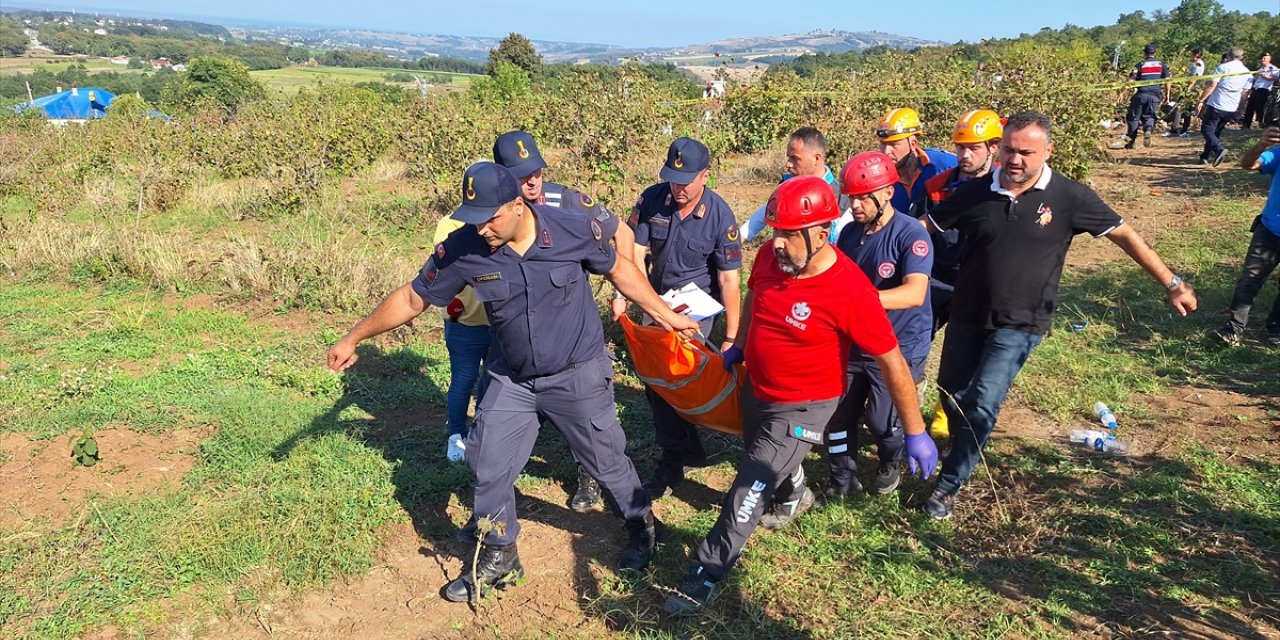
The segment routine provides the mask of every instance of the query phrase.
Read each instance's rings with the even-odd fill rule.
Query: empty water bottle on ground
[[[1095,429],[1077,429],[1072,431],[1069,437],[1071,442],[1080,443],[1097,451],[1118,455],[1124,455],[1127,451],[1127,442],[1115,439],[1106,431]]]
[[[1113,412],[1109,409],[1105,403],[1100,401],[1095,403],[1094,408],[1095,414],[1103,426],[1109,430],[1110,437],[1114,438],[1117,427],[1117,422]]]

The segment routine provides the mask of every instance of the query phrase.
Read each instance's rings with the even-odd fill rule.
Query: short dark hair
[[[1194,56],[1201,56],[1202,54],[1202,49],[1199,47],[1195,47],[1190,50],[1190,53]]]
[[[800,140],[806,147],[815,148],[819,150],[825,156],[827,149],[827,143],[823,134],[816,127],[801,127],[791,134],[790,139]]]
[[[1047,141],[1052,141],[1052,120],[1047,116],[1039,112],[1033,111],[1023,111],[1014,114],[1008,118],[1003,128],[1006,138],[1010,132],[1021,130],[1033,125],[1041,129],[1044,133]]]

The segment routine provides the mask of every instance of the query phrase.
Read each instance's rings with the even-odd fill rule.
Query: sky
[[[1158,9],[1171,11],[1179,1],[1085,0],[1048,3],[1015,12],[1007,17],[990,17],[979,7],[996,7],[997,3],[948,0],[916,0],[894,12],[894,4],[852,0],[811,3],[816,6],[805,10],[778,0],[711,0],[697,3],[686,0],[657,0],[610,2],[606,0],[565,0],[547,1],[481,0],[435,3],[407,0],[204,0],[196,2],[177,0],[0,0],[0,8],[56,9],[182,19],[200,19],[220,23],[296,25],[367,29],[425,34],[501,37],[513,31],[535,40],[599,43],[635,47],[672,47],[736,37],[801,33],[817,29],[883,32],[945,42],[970,41],[993,37],[1011,37],[1069,23],[1085,27],[1115,23],[1119,15],[1141,9],[1149,14]],[[1219,0],[1227,10],[1280,13],[1279,0]]]

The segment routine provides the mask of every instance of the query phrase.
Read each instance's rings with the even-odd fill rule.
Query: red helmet
[[[800,176],[788,179],[777,188],[770,198],[766,208],[765,221],[771,227],[782,230],[798,230],[829,223],[839,217],[839,209],[836,197],[830,186],[824,179],[813,176]]]
[[[886,154],[876,151],[866,151],[854,155],[846,164],[841,172],[841,193],[852,196],[864,195],[895,184],[900,180],[894,161]]]

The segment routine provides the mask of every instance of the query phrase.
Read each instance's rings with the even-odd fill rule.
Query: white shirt
[[[1233,113],[1238,109],[1241,96],[1243,92],[1252,82],[1249,69],[1239,60],[1232,60],[1218,66],[1213,70],[1212,75],[1229,74],[1242,74],[1216,78],[1217,85],[1206,101],[1207,105],[1218,110]]]
[[[1271,89],[1276,79],[1274,74],[1280,73],[1280,68],[1277,68],[1275,65],[1270,64],[1259,68],[1253,80],[1252,89]],[[1266,74],[1272,76],[1271,80],[1264,78],[1261,74]]]

